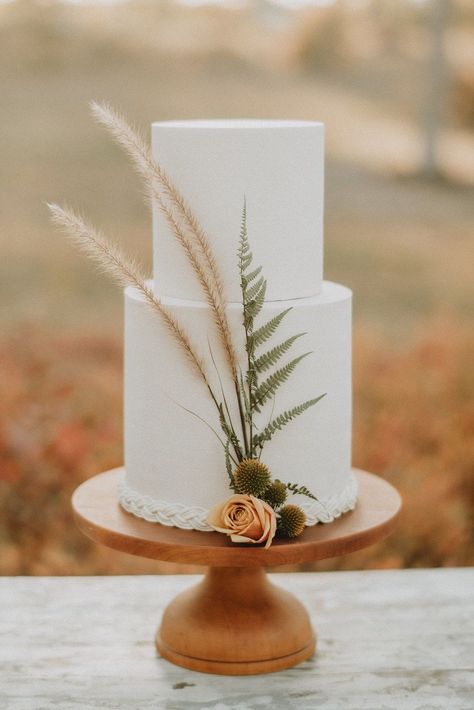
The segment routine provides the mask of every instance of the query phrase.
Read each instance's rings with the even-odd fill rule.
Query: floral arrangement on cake
[[[230,333],[222,278],[207,236],[185,200],[161,166],[154,160],[149,147],[138,133],[111,107],[93,102],[91,106],[92,113],[99,123],[106,127],[129,156],[144,182],[149,201],[159,207],[192,268],[208,304],[233,385],[238,424],[233,421],[230,403],[225,394],[211,344],[209,348],[211,364],[216,370],[220,386],[219,394],[211,384],[207,364],[200,358],[184,328],[148,285],[137,263],[74,212],[54,204],[48,204],[53,220],[89,256],[107,273],[123,286],[133,286],[140,292],[149,306],[161,319],[207,390],[215,406],[221,433],[208,422],[203,422],[212,430],[222,446],[231,496],[210,510],[207,521],[213,529],[228,536],[232,542],[270,545],[275,537],[295,538],[303,533],[307,516],[300,507],[287,502],[289,494],[299,494],[317,500],[316,496],[304,486],[275,479],[262,459],[263,447],[288,424],[322,399],[322,393],[274,416],[275,393],[290,377],[300,362],[311,353],[305,352],[280,365],[280,360],[305,333],[298,333],[271,347],[264,348],[292,308],[285,309],[263,323],[259,318],[264,303],[267,285],[261,267],[254,264],[247,229],[247,206],[244,198],[237,256],[242,302],[242,325],[245,336],[245,369],[241,369]],[[271,408],[264,426],[257,426],[257,415],[264,416],[267,408]],[[199,415],[183,407],[186,411],[200,419]]]

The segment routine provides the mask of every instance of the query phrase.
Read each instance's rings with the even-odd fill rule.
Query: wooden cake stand
[[[315,648],[315,637],[306,609],[293,595],[278,588],[267,579],[264,567],[308,562],[343,555],[365,547],[385,537],[394,529],[401,507],[400,495],[388,482],[370,473],[354,469],[360,486],[357,508],[328,525],[320,524],[308,528],[296,540],[275,540],[269,549],[258,546],[233,544],[221,533],[184,530],[147,522],[126,512],[119,506],[117,486],[124,469],[115,469],[91,478],[76,489],[72,501],[76,521],[81,531],[94,540],[116,550],[152,559],[209,567],[204,579],[197,585],[177,596],[165,610],[156,638],[156,645],[161,656],[178,665],[192,670],[227,675],[245,675],[272,672],[291,667],[311,656]]]

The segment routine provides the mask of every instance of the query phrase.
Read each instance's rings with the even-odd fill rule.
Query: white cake
[[[318,500],[299,495],[290,498],[305,510],[308,524],[331,521],[355,506],[357,491],[351,468],[351,291],[343,286],[322,280],[323,238],[324,127],[321,123],[297,121],[237,121],[177,121],[152,124],[153,154],[184,195],[207,234],[223,276],[231,330],[242,369],[246,367],[240,284],[236,256],[244,195],[247,206],[248,234],[256,266],[261,264],[268,283],[265,305],[260,315],[262,321],[291,306],[274,339],[279,342],[296,333],[306,333],[292,346],[292,355],[311,351],[276,395],[275,414],[323,393],[327,396],[289,424],[266,445],[263,457],[275,478],[308,487]],[[206,518],[210,508],[231,495],[221,444],[204,421],[219,429],[218,417],[203,383],[194,375],[178,346],[134,288],[125,290],[125,477],[119,497],[123,508],[145,519],[179,527],[210,531]],[[153,219],[154,269],[153,290],[184,327],[202,359],[209,362],[209,341],[230,403],[233,386],[215,336],[212,318],[192,271],[159,209]],[[221,387],[213,366],[208,372],[215,391]],[[264,427],[269,415],[265,411],[260,422]],[[231,414],[238,419],[231,403]]]

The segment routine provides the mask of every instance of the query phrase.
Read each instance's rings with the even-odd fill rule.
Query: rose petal
[[[250,543],[255,544],[259,541],[249,538],[245,536],[235,534],[231,534],[230,538],[232,542],[241,543]]]
[[[264,528],[265,524],[264,502],[254,496],[250,496],[251,499],[254,506],[255,511],[259,518],[262,529]]]
[[[213,527],[222,525],[222,515],[223,511],[227,504],[227,502],[223,503],[219,503],[212,508],[209,512],[207,518],[207,522]]]
[[[255,519],[245,528],[240,531],[240,533],[245,535],[255,540],[260,539],[263,533],[259,518],[255,517]]]
[[[263,528],[262,534],[258,542],[267,541],[265,548],[269,547],[272,541],[276,531],[276,516],[274,511],[269,504],[264,501],[252,497],[257,512],[262,516],[263,520],[262,528]]]
[[[240,532],[249,526],[253,522],[254,516],[253,511],[247,507],[244,507],[239,504],[234,512],[234,515],[230,514],[225,517],[224,521],[224,525],[230,529],[235,531]],[[240,518],[236,516],[237,511],[241,511],[241,515]]]
[[[253,519],[252,510],[245,506],[239,504],[232,509],[226,516],[226,523],[233,525],[245,525],[250,523]]]
[[[213,507],[208,515],[207,520],[213,529],[229,536],[233,542],[258,544],[266,541],[265,548],[269,547],[274,537],[276,530],[276,514],[269,504],[253,496],[240,494],[233,494],[228,500]]]
[[[275,513],[272,508],[272,514],[270,517],[270,528],[269,532],[265,546],[265,550],[269,548],[274,538],[276,532],[277,522]]]

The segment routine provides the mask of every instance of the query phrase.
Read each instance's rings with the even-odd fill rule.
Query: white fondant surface
[[[185,197],[207,234],[223,276],[227,301],[240,302],[240,291],[236,259],[244,194],[247,201],[249,239],[255,258],[255,265],[263,264],[268,283],[266,298],[270,301],[309,297],[317,294],[321,288],[323,263],[324,125],[316,122],[294,121],[179,121],[154,123],[152,127],[153,154]],[[162,213],[156,208],[153,215],[154,288],[158,295],[197,300],[204,299],[192,272]]]
[[[192,372],[187,361],[157,316],[132,288],[126,289],[125,345],[125,448],[126,484],[131,491],[156,501],[207,509],[230,494],[222,447],[208,426],[183,408],[189,409],[220,433],[217,415],[204,385]],[[351,427],[351,291],[337,284],[325,281],[319,296],[284,302],[266,302],[261,315],[262,322],[289,306],[293,306],[268,347],[298,332],[305,332],[283,359],[282,363],[303,352],[313,351],[296,369],[290,379],[278,390],[273,416],[305,400],[326,392],[326,397],[282,430],[265,447],[262,458],[270,467],[275,478],[304,485],[324,502],[350,489]],[[208,341],[210,341],[233,417],[237,421],[231,385],[207,306],[199,302],[170,298],[163,300],[184,327],[205,362],[210,362]],[[229,304],[229,317],[233,333],[240,352],[244,353],[242,338],[241,304]],[[209,376],[215,391],[219,394],[219,381],[211,366]],[[292,501],[307,505],[309,499],[294,495]],[[266,408],[260,423],[265,426],[271,412]]]

